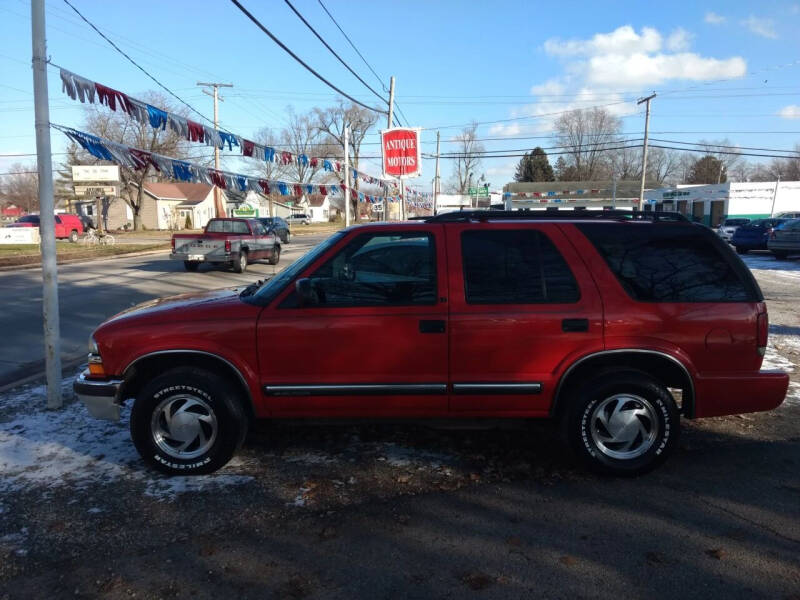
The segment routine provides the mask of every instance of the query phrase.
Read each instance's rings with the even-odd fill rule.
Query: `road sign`
[[[101,186],[79,185],[74,185],[75,196],[82,196],[93,197],[104,196],[118,196],[116,186]]]
[[[489,197],[489,189],[487,185],[483,187],[472,187],[468,188],[468,194],[472,196],[485,197]]]
[[[384,176],[399,178],[418,177],[421,173],[421,153],[419,141],[421,129],[417,128],[392,128],[381,131],[381,138]]]
[[[88,165],[90,166],[72,166],[72,176],[73,182],[116,182],[120,180],[119,170],[119,166]]]

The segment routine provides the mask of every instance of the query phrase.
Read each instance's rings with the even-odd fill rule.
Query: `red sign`
[[[420,135],[420,128],[393,128],[381,131],[383,163],[384,176],[399,178],[415,177],[421,174],[421,154],[419,141]]]

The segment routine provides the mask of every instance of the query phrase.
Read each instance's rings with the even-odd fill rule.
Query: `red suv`
[[[134,398],[130,424],[133,441],[146,462],[166,473],[208,473],[226,464],[241,444],[252,419],[343,417],[376,418],[551,418],[560,420],[573,451],[595,470],[615,474],[639,474],[659,464],[676,447],[681,415],[692,418],[768,410],[782,403],[789,383],[786,373],[760,371],[768,334],[767,310],[759,286],[736,254],[710,230],[669,213],[592,212],[568,213],[478,211],[447,214],[421,221],[355,226],[334,235],[268,281],[243,288],[156,300],[126,311],[101,324],[91,339],[88,370],[77,378],[73,388],[95,417],[119,419],[121,402]]]
[[[77,242],[80,236],[84,231],[83,224],[79,216],[74,214],[62,213],[54,216],[55,237],[58,239],[67,239],[71,242]],[[40,219],[39,215],[26,215],[18,220],[14,223],[9,225],[9,227],[40,227]]]

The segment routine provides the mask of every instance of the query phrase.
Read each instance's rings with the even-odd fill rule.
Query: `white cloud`
[[[704,21],[709,24],[715,25],[719,25],[723,23],[727,20],[725,16],[717,14],[712,11],[710,11],[705,14]]]
[[[517,135],[522,132],[520,126],[517,122],[512,124],[499,124],[493,125],[489,130],[490,135],[504,136],[513,136]]]
[[[618,28],[610,33],[598,33],[588,40],[568,40],[564,41],[557,38],[551,38],[545,42],[544,49],[548,54],[556,56],[576,56],[587,55],[627,53],[638,51],[653,52],[660,50],[662,43],[662,36],[657,30],[647,27],[642,28],[641,34],[637,34],[633,27],[626,25]]]
[[[778,35],[775,29],[775,25],[773,19],[755,17],[751,15],[749,18],[741,21],[741,24],[755,34],[770,39],[777,39]]]
[[[788,119],[800,119],[800,105],[788,105],[779,110],[778,114],[781,118]]]
[[[682,80],[701,81],[710,79],[742,77],[746,71],[746,63],[742,58],[736,57],[724,60],[702,57],[694,53],[661,54],[651,55],[638,53],[627,55],[611,55],[592,57],[587,64],[587,82],[593,85],[610,87],[619,86],[641,88],[662,84],[670,80]]]
[[[675,52],[684,51],[688,49],[694,36],[683,28],[679,27],[672,32],[667,38],[666,45],[667,50]]]
[[[543,96],[562,95],[566,89],[564,85],[556,80],[549,80],[542,84],[533,86],[530,91],[531,95]]]

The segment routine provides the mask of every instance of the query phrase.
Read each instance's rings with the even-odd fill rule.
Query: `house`
[[[9,222],[14,221],[27,213],[24,209],[12,203],[5,205],[0,210],[0,221],[5,222]]]
[[[332,209],[330,198],[328,194],[311,194],[305,196],[307,208],[305,212],[309,215],[311,222],[324,223],[329,222],[331,218],[336,216],[336,209]]]
[[[149,229],[179,229],[190,228],[197,229],[204,228],[208,221],[215,216],[214,195],[214,186],[200,183],[144,183],[143,187],[146,198],[141,211],[143,225]],[[224,190],[218,190],[222,197],[223,204],[227,203]]]
[[[99,209],[102,215],[103,227],[106,230],[115,230],[133,227],[133,212],[130,206],[121,198],[111,196],[107,197],[103,197],[99,199]],[[86,217],[92,223],[96,224],[97,220],[98,202],[98,198],[82,198],[84,199],[71,201],[71,209],[77,214]]]

